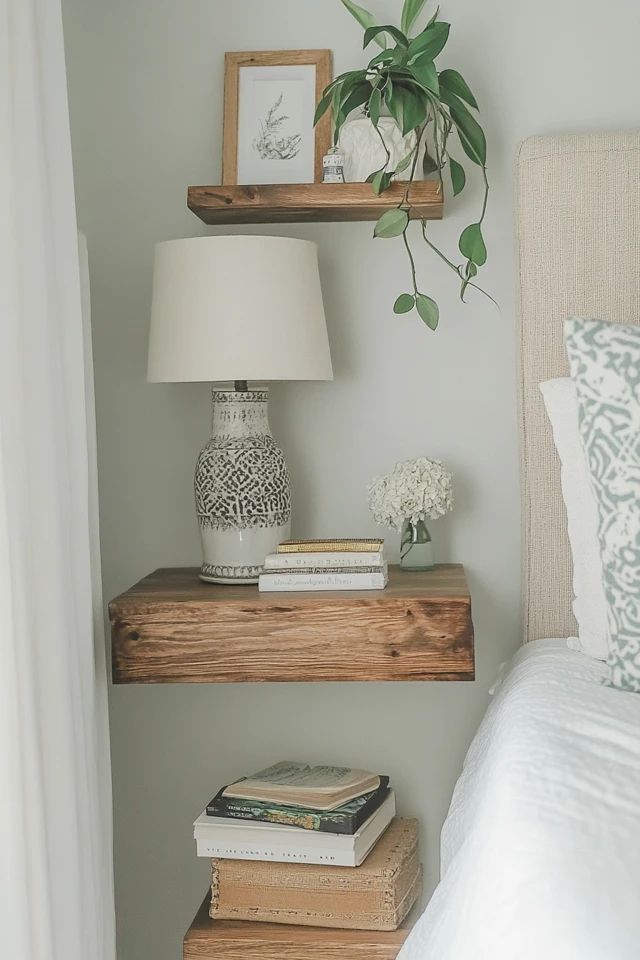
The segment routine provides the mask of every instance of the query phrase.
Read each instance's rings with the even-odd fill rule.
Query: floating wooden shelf
[[[462,565],[437,565],[433,570],[417,573],[391,568],[388,588],[378,591],[280,593],[259,593],[257,587],[204,584],[198,578],[198,568],[159,569],[109,603],[114,683],[313,681],[474,680],[474,649],[470,597]]]
[[[416,917],[413,910],[399,929],[394,931],[374,931],[348,930],[252,922],[211,920],[208,915],[209,899],[207,896],[186,935],[183,946],[183,960],[277,960],[395,960],[411,929]]]
[[[361,221],[378,219],[383,212],[397,206],[402,200],[407,185],[400,183],[394,184],[380,196],[375,195],[370,184],[355,183],[345,184],[319,184],[225,186],[192,186],[188,188],[187,206],[208,225],[251,223]],[[439,181],[415,181],[410,188],[411,215],[415,218],[442,219],[443,199]]]

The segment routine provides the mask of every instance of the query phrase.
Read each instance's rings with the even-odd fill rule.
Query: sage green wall
[[[443,62],[460,67],[479,96],[490,147],[491,204],[485,232],[490,254],[484,281],[502,305],[500,313],[479,296],[461,307],[453,279],[426,253],[418,260],[423,286],[441,302],[441,328],[434,336],[412,315],[394,318],[390,304],[406,284],[407,270],[400,244],[371,240],[371,224],[301,225],[243,229],[312,239],[318,243],[335,372],[331,384],[283,384],[273,389],[272,426],[291,463],[295,534],[376,534],[364,500],[366,481],[401,458],[423,455],[443,458],[456,472],[457,511],[434,527],[439,559],[465,561],[471,583],[477,639],[477,683],[263,685],[122,687],[111,690],[119,960],[177,960],[180,940],[207,886],[207,864],[195,858],[190,825],[217,786],[272,760],[285,757],[363,765],[392,775],[401,813],[420,817],[427,891],[437,882],[439,831],[468,745],[486,706],[488,687],[519,638],[519,534],[512,163],[518,139],[533,133],[621,127],[637,124],[636,46],[640,25],[636,2],[612,0],[605,6],[571,0],[447,2],[441,8],[455,26]],[[333,49],[336,73],[363,63],[360,30],[334,0],[64,0],[79,221],[88,238],[91,262],[104,582],[105,597],[114,595],[157,566],[198,563],[199,547],[191,494],[193,463],[209,427],[208,388],[204,385],[147,385],[145,371],[153,246],[156,241],[206,232],[184,205],[186,185],[217,182],[220,176],[223,56],[226,50],[325,47]],[[476,187],[448,206],[445,221],[433,228],[434,237],[454,252],[457,233],[475,214],[481,193]],[[398,17],[401,0],[370,0],[382,23]]]

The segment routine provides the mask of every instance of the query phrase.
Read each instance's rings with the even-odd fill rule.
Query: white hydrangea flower
[[[368,501],[370,509],[377,523],[400,531],[405,520],[410,520],[414,525],[420,520],[424,521],[438,519],[453,509],[453,476],[441,461],[418,458],[396,464],[391,472],[383,476],[374,478],[368,486]]]

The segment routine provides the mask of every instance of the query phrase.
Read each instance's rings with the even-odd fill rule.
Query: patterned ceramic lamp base
[[[268,391],[222,391],[212,390],[213,408],[212,436],[198,458],[195,477],[195,499],[203,546],[203,563],[200,576],[206,582],[244,584],[257,582],[267,554],[274,552],[279,542],[290,537],[290,489],[288,472],[282,451],[276,446],[268,426]]]

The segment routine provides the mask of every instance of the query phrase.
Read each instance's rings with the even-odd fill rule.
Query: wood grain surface
[[[256,586],[203,584],[198,578],[198,568],[159,569],[110,603],[113,678],[115,683],[312,681],[469,680],[474,679],[474,652],[470,597],[462,565],[439,565],[429,572],[410,573],[391,566],[388,588],[378,591],[283,593],[259,593]]]
[[[394,184],[380,196],[374,194],[371,184],[362,183],[330,184],[315,184],[219,186],[189,186],[187,193],[187,205],[203,222],[210,225],[241,223],[317,222],[360,221],[377,220],[383,212],[399,205],[403,201],[406,185],[401,183]],[[443,197],[438,181],[415,181],[410,187],[411,217],[426,219],[441,219],[443,212]]]
[[[208,916],[209,897],[207,895],[184,939],[183,960],[286,960],[395,960],[415,920],[414,911],[397,931],[365,931],[307,927],[255,922],[211,920]]]

